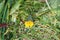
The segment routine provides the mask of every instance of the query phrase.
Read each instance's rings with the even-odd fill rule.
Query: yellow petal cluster
[[[25,28],[30,28],[34,25],[33,21],[25,21]]]

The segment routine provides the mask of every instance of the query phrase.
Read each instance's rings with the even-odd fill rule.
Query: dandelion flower
[[[34,25],[33,21],[26,21],[25,24],[25,28],[30,28]]]

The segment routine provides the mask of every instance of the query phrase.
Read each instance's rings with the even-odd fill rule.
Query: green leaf
[[[20,3],[24,0],[20,0],[16,1],[16,2],[11,9],[10,14],[11,16],[17,9],[18,11],[19,7],[21,4]]]

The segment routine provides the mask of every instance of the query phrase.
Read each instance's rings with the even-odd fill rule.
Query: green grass
[[[0,0],[0,24],[2,24],[6,23],[8,25],[4,27],[2,25],[0,28],[0,33],[1,37],[0,35],[0,40],[60,40],[60,11],[59,13],[60,9],[59,6],[60,8],[59,4],[60,6],[59,2],[60,4],[59,0],[55,0],[51,1],[53,0],[48,0],[47,2],[43,2],[38,0]],[[25,28],[24,22],[29,20],[31,20],[35,23],[34,24],[32,28]]]

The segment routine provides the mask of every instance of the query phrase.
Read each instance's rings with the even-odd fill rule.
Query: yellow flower
[[[25,24],[25,28],[30,28],[34,25],[33,21],[26,21]]]

